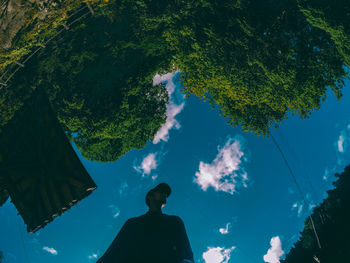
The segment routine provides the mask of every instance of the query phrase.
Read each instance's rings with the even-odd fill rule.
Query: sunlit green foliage
[[[20,61],[53,36],[61,29],[63,24],[67,23],[67,18],[78,10],[86,0],[67,0],[65,1],[56,1],[54,5],[49,5],[45,3],[46,7],[44,11],[40,6],[40,3],[45,1],[23,2],[22,6],[26,10],[17,13],[16,17],[10,18],[6,17],[8,6],[12,4],[8,1],[3,1],[2,11],[0,15],[0,19],[4,20],[7,19],[12,19],[12,24],[24,22],[16,36],[12,39],[11,47],[5,49],[0,46],[0,74],[6,71],[7,66],[16,66],[14,61]],[[88,1],[96,6],[104,7],[107,5],[105,0],[92,0]],[[45,14],[45,18],[39,18],[40,12]]]
[[[148,39],[138,37],[141,33],[136,34],[138,16],[130,11],[122,12],[117,16],[98,16],[69,31],[60,39],[45,49],[25,67],[12,83],[11,91],[6,91],[6,101],[19,107],[21,100],[16,103],[15,95],[8,95],[16,91],[22,91],[21,98],[33,88],[40,86],[45,88],[51,102],[64,129],[85,158],[103,162],[114,161],[131,149],[144,147],[148,140],[152,140],[155,134],[165,120],[165,105],[168,99],[164,86],[152,86],[152,79],[155,73],[159,71],[167,54],[158,49],[158,43],[157,35],[148,35]]]
[[[128,21],[134,17],[129,15],[124,17],[119,17],[120,21],[111,22],[102,17],[97,18],[78,28],[62,41],[56,43],[51,52],[40,55],[40,85],[47,87],[50,98],[61,122],[69,133],[77,133],[73,140],[86,159],[102,161],[114,161],[132,148],[141,148],[145,146],[146,141],[151,140],[165,119],[165,104],[167,100],[167,95],[163,86],[152,87],[152,78],[162,62],[162,52],[150,52],[142,46],[150,43],[144,43],[133,35],[133,29]]]
[[[331,88],[339,98],[345,72],[343,68],[343,57],[327,32],[315,27],[310,26],[294,1],[211,1],[201,0],[187,5],[184,3],[180,13],[174,14],[174,22],[164,34],[176,55],[175,65],[184,72],[183,77],[185,89],[189,94],[193,94],[208,101],[213,105],[218,105],[222,113],[227,117],[230,124],[235,125],[241,124],[244,131],[251,131],[257,134],[265,134],[271,125],[280,122],[288,116],[288,112],[297,113],[303,118],[308,116],[312,110],[318,109],[325,96],[327,85]]]
[[[312,111],[318,109],[326,97],[327,86],[340,98],[346,72],[343,65],[349,65],[349,1],[337,0],[335,5],[329,1],[304,1],[213,0],[188,1],[180,0],[142,0],[138,1],[110,0],[105,8],[94,18],[70,31],[39,55],[31,72],[26,75],[26,80],[37,74],[35,81],[26,83],[26,87],[20,85],[5,95],[0,92],[0,111],[8,112],[4,119],[0,119],[0,125],[13,115],[8,109],[20,108],[22,97],[30,93],[31,87],[45,86],[61,122],[85,157],[94,160],[113,160],[134,146],[138,148],[151,138],[164,120],[166,95],[163,87],[153,87],[150,82],[156,72],[179,70],[183,72],[184,91],[209,102],[213,107],[217,106],[232,126],[241,125],[242,129],[260,135],[267,135],[271,127],[276,127],[291,114],[297,114],[302,118],[308,117]],[[127,132],[129,140],[122,139]]]
[[[308,22],[313,26],[321,29],[328,33],[333,41],[337,48],[339,53],[343,56],[345,65],[350,67],[350,6],[349,1],[345,0],[336,0],[332,1],[326,0],[298,0],[300,9],[305,16]]]
[[[286,259],[280,262],[287,263],[303,263],[316,262],[314,256],[321,262],[343,262],[350,258],[350,252],[349,248],[350,242],[349,238],[350,232],[350,214],[349,210],[350,204],[350,197],[349,193],[350,187],[350,166],[347,166],[342,174],[336,174],[337,180],[334,184],[335,189],[328,191],[328,197],[318,206],[314,210],[312,216],[316,228],[318,233],[322,249],[318,248],[317,242],[309,219],[306,220],[304,229],[301,233],[301,236],[289,253],[287,254]]]

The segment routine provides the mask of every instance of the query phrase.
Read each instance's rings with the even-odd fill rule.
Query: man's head
[[[151,210],[155,210],[153,211],[160,210],[165,206],[166,202],[166,198],[168,198],[171,193],[171,189],[169,185],[165,183],[160,183],[154,188],[149,191],[146,195],[145,199],[146,203],[150,209]]]

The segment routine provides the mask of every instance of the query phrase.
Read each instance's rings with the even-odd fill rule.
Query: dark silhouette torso
[[[181,262],[185,259],[193,261],[193,254],[190,245],[183,222],[179,217],[163,214],[160,212],[155,213],[149,212],[141,216],[129,219],[124,225],[113,242],[104,255],[97,263],[142,263],[148,262],[157,263],[177,263]]]

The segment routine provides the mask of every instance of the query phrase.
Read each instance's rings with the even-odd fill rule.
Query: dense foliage
[[[305,223],[305,227],[301,234],[300,240],[296,242],[294,246],[286,257],[286,259],[280,262],[287,263],[303,263],[316,262],[315,258],[324,263],[329,262],[344,262],[350,258],[350,242],[349,238],[350,232],[350,213],[349,209],[350,205],[350,197],[349,193],[350,189],[350,166],[347,166],[342,174],[336,174],[337,180],[334,184],[335,189],[328,191],[328,196],[318,207],[314,208],[312,217],[319,236],[322,248],[320,250],[317,245],[315,236],[309,218]]]
[[[40,85],[47,87],[50,98],[62,124],[69,133],[77,133],[73,140],[86,159],[102,161],[113,161],[131,149],[144,147],[147,140],[152,140],[155,134],[165,120],[165,105],[167,97],[164,87],[152,85],[152,78],[161,63],[163,54],[156,52],[150,52],[143,47],[143,43],[132,35],[133,30],[128,22],[129,15],[117,22],[110,22],[105,17],[100,17],[79,27],[71,33],[74,37],[68,37],[63,41],[57,42],[53,48],[53,52],[42,54],[39,70],[40,74]]]
[[[321,29],[328,33],[331,38],[336,46],[338,51],[344,59],[344,64],[350,68],[350,6],[349,1],[345,0],[335,0],[331,1],[325,0],[299,0],[300,9],[305,16],[308,22],[313,26]]]
[[[210,102],[213,106],[218,105],[221,112],[228,118],[228,122],[234,126],[240,124],[245,131],[251,131],[257,134],[267,134],[272,124],[276,126],[291,113],[299,114],[303,118],[308,117],[312,110],[318,109],[326,97],[326,87],[331,88],[337,97],[341,98],[341,92],[346,74],[343,65],[348,65],[349,52],[349,2],[344,0],[330,1],[298,1],[286,0],[280,1],[234,0],[211,1],[207,0],[195,1],[156,1],[138,1],[131,4],[126,1],[110,1],[113,20],[121,16],[135,14],[133,26],[135,36],[145,41],[155,37],[157,41],[153,40],[151,45],[143,45],[150,52],[161,52],[168,55],[161,68],[165,70],[178,69],[183,72],[184,90],[189,94],[193,94]],[[327,17],[319,16],[323,13],[327,13]],[[318,17],[322,17],[323,21],[317,21]]]
[[[173,22],[164,33],[176,56],[175,64],[184,72],[183,77],[185,89],[188,93],[208,100],[213,106],[218,105],[221,111],[228,119],[230,124],[235,125],[241,124],[244,131],[252,131],[257,134],[265,134],[272,124],[277,124],[288,116],[288,112],[297,113],[303,118],[307,117],[311,111],[320,107],[321,101],[325,99],[326,87],[330,87],[339,99],[344,77],[346,74],[343,67],[344,57],[334,40],[325,30],[311,25],[300,10],[295,1],[254,1],[227,0],[215,1],[201,0],[187,4],[183,1],[181,10],[173,15]],[[342,1],[344,6],[350,6],[349,1]],[[349,40],[349,33],[345,37]]]
[[[34,50],[44,43],[59,31],[62,27],[62,25],[72,20],[67,19],[78,10],[85,0],[64,0],[66,1],[56,0],[16,1],[5,0],[0,2],[0,25],[2,29],[0,36],[0,76],[5,71],[7,66],[16,66],[15,61],[21,61]],[[105,6],[106,0],[90,0],[89,2],[94,4],[94,6]]]
[[[303,1],[211,0],[190,1],[178,0],[142,0],[138,1],[110,0],[96,15],[67,32],[40,53],[17,74],[10,89],[0,89],[0,126],[5,124],[21,106],[23,100],[38,86],[44,86],[65,130],[87,159],[112,162],[130,149],[143,147],[147,140],[151,140],[157,130],[165,120],[165,105],[167,98],[164,87],[152,87],[153,74],[181,69],[184,91],[210,102],[213,107],[217,106],[232,126],[241,125],[243,130],[266,135],[272,125],[276,127],[291,113],[306,118],[325,101],[327,86],[340,98],[346,74],[344,65],[349,65],[349,1],[341,0]]]
[[[9,196],[9,195],[6,189],[4,189],[6,188],[0,185],[0,206],[1,206],[8,200]]]
[[[153,37],[148,40],[134,35],[137,28],[137,14],[130,12],[121,12],[117,19],[113,20],[101,15],[89,20],[68,32],[60,39],[45,49],[26,66],[15,78],[10,89],[2,89],[0,98],[2,98],[1,108],[2,116],[1,123],[5,124],[21,106],[23,100],[30,95],[31,91],[40,86],[45,88],[49,96],[51,102],[64,129],[82,153],[86,159],[101,161],[114,161],[131,149],[144,147],[148,140],[152,140],[155,134],[165,120],[165,105],[168,99],[164,86],[152,86],[152,78],[162,64],[165,54],[157,50],[157,45],[153,43],[157,38]]]
[[[9,196],[9,194],[6,188],[5,183],[2,176],[0,174],[0,207],[8,200]],[[0,153],[0,155],[0,164],[2,157]],[[1,255],[1,251],[0,250],[0,255]],[[0,257],[1,260],[1,256]]]

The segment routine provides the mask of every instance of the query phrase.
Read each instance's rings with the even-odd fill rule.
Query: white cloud
[[[175,102],[174,94],[176,90],[176,87],[173,81],[174,74],[170,73],[166,73],[168,74],[162,75],[156,74],[153,79],[153,85],[158,85],[162,83],[167,82],[166,87],[168,93],[169,99],[169,103],[166,107],[166,117],[167,115],[166,121],[157,132],[153,140],[153,143],[156,144],[162,141],[168,141],[169,137],[169,131],[173,128],[179,129],[181,127],[179,123],[175,118],[183,109],[185,104],[184,102],[177,104]],[[180,95],[182,102],[185,96]]]
[[[343,146],[344,140],[344,136],[342,135],[340,135],[337,143],[338,147],[338,151],[342,153],[344,152],[344,148]]]
[[[177,130],[181,127],[177,120],[175,119],[176,115],[180,113],[184,107],[184,103],[183,103],[179,105],[171,104],[167,105],[167,109],[166,113],[167,117],[166,121],[157,132],[153,140],[153,143],[156,144],[160,142],[161,141],[168,141],[169,137],[169,130],[171,130],[174,126]]]
[[[300,217],[302,213],[303,209],[303,204],[298,202],[295,202],[292,206],[292,210],[296,210],[297,211],[298,217]]]
[[[158,177],[158,175],[154,175],[150,178],[152,178],[152,180],[156,180]]]
[[[119,194],[122,195],[123,195],[124,191],[125,193],[126,188],[128,188],[128,186],[127,182],[122,182],[119,189]]]
[[[327,169],[326,167],[324,174],[322,178],[324,181],[328,181],[329,173],[328,167]]]
[[[309,210],[312,211],[314,207],[315,209],[316,205],[314,203],[310,203],[309,206]]]
[[[337,144],[337,148],[338,152],[343,153],[345,153],[350,142],[350,125],[346,125],[348,126],[342,130],[341,131],[336,144]]]
[[[217,247],[208,247],[207,251],[202,254],[203,260],[204,258],[205,263],[227,263],[230,259],[231,252],[236,248],[233,245],[231,248]]]
[[[45,246],[42,248],[45,252],[46,251],[49,253],[53,255],[57,255],[58,254],[57,250],[53,249],[55,248],[51,248],[49,247]]]
[[[284,255],[284,251],[282,249],[281,241],[279,237],[277,236],[271,238],[270,243],[271,247],[268,249],[267,253],[263,258],[265,262],[272,263],[280,263],[280,257]]]
[[[150,153],[142,161],[140,166],[134,166],[134,169],[139,172],[142,173],[143,176],[148,175],[152,172],[151,171],[157,168],[156,153]]]
[[[169,73],[162,75],[156,74],[153,78],[153,86],[155,86],[165,82],[171,80],[174,75],[173,73]]]
[[[219,228],[219,232],[224,235],[229,233],[230,231],[231,225],[230,221],[229,223],[227,223],[225,228]]]
[[[310,193],[307,193],[306,196],[307,203],[306,205],[305,203],[305,208],[307,204],[308,205],[308,208],[310,212],[315,206],[316,208],[316,206],[313,200],[312,201],[312,197]]]
[[[118,207],[114,205],[109,205],[109,207],[112,211],[113,218],[117,218],[120,214],[120,211]]]
[[[96,253],[94,253],[90,255],[89,254],[88,259],[97,259],[98,258],[98,254]]]
[[[232,194],[236,191],[236,185],[242,185],[243,187],[247,187],[248,176],[243,167],[240,166],[243,160],[245,162],[244,154],[241,150],[241,144],[239,140],[228,139],[226,143],[222,149],[218,148],[219,152],[216,157],[211,164],[205,163],[201,161],[199,165],[199,170],[200,171],[196,172],[194,181],[205,191],[211,186],[217,191],[223,191]]]
[[[324,172],[322,179],[325,181],[328,181],[329,178],[334,175],[335,172],[336,174],[337,168],[335,165],[334,167],[330,168],[327,167]]]

